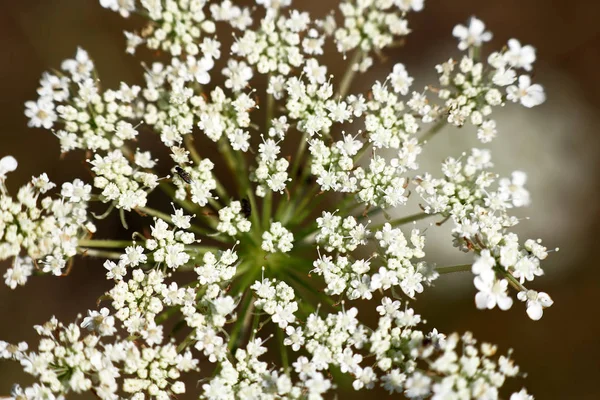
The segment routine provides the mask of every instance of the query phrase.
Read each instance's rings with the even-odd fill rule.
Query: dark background
[[[520,214],[533,217],[521,231],[533,237],[542,236],[549,247],[561,246],[561,251],[551,255],[545,264],[546,276],[538,279],[532,287],[551,293],[555,303],[538,322],[528,320],[522,304],[515,304],[510,311],[477,311],[473,303],[474,290],[468,273],[442,278],[412,305],[434,326],[445,332],[472,330],[480,340],[497,343],[502,350],[514,348],[516,361],[529,376],[517,382],[515,388],[525,385],[539,399],[595,399],[600,397],[597,380],[600,372],[599,265],[597,254],[599,211],[598,137],[600,92],[600,47],[598,22],[600,2],[589,0],[466,0],[440,1],[428,0],[424,12],[410,15],[410,24],[414,31],[403,49],[387,52],[389,61],[353,87],[365,89],[373,79],[383,79],[394,62],[402,61],[415,77],[431,76],[433,65],[457,54],[451,34],[452,27],[477,14],[495,34],[492,48],[499,48],[512,36],[538,48],[535,80],[545,85],[548,97],[547,103],[528,113],[513,107],[499,117],[499,136],[494,143],[494,155],[501,169],[524,168],[530,175],[534,207]],[[13,193],[32,176],[45,171],[54,182],[86,176],[81,153],[72,153],[59,161],[59,144],[50,132],[26,128],[23,102],[35,99],[39,79],[43,71],[59,67],[62,60],[73,56],[78,45],[91,52],[105,87],[116,87],[120,80],[130,83],[140,81],[141,71],[137,59],[125,54],[122,30],[137,24],[101,8],[95,0],[2,0],[0,19],[0,105],[0,157],[12,153],[19,161],[19,170],[9,175],[8,184]],[[77,313],[93,307],[96,299],[107,287],[101,265],[96,261],[80,260],[69,278],[37,278],[14,291],[0,284],[0,339],[12,342],[35,339],[32,325],[44,322],[54,315],[65,321],[73,320]],[[437,139],[437,149],[430,153],[436,164],[448,154],[448,149],[456,149],[456,156],[472,142],[458,135],[474,136],[474,132],[446,132]],[[16,364],[0,362],[0,395],[7,395],[13,382],[27,383]],[[314,15],[323,15],[337,4],[333,0],[296,1],[295,7],[309,9]],[[440,263],[458,257],[442,248],[436,249]],[[104,222],[101,233],[119,229],[118,220]],[[331,70],[336,74],[343,63],[338,62]]]

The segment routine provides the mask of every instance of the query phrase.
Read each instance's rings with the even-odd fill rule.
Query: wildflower
[[[147,24],[134,32],[125,32],[128,54],[143,46],[164,55],[144,68],[142,84],[121,83],[113,90],[102,85],[91,55],[81,48],[55,72],[42,74],[37,99],[24,104],[30,126],[52,130],[64,152],[84,150],[93,178],[75,178],[57,187],[46,173],[33,178],[12,196],[4,183],[18,163],[10,155],[0,159],[0,259],[13,262],[3,276],[11,290],[25,284],[35,274],[67,275],[77,264],[77,254],[102,258],[109,286],[97,305],[70,323],[53,319],[36,327],[38,345],[0,343],[0,358],[17,361],[36,382],[27,387],[14,386],[13,397],[58,398],[89,391],[103,400],[121,396],[165,399],[196,390],[202,399],[243,398],[325,398],[342,385],[328,372],[333,369],[350,376],[354,390],[379,388],[411,398],[497,398],[506,379],[517,375],[520,367],[490,344],[478,344],[472,335],[423,330],[423,318],[409,304],[445,273],[471,270],[476,289],[475,304],[478,309],[511,308],[513,287],[531,319],[539,319],[552,302],[549,295],[525,287],[543,273],[542,262],[549,253],[540,240],[522,239],[511,230],[520,221],[510,212],[531,203],[524,171],[503,178],[494,173],[490,150],[476,148],[446,157],[437,171],[419,171],[424,147],[445,125],[464,126],[485,144],[502,134],[492,112],[511,101],[529,108],[545,101],[544,89],[530,80],[536,50],[511,38],[507,46],[482,60],[480,48],[493,37],[477,17],[453,29],[462,53],[437,64],[438,83],[418,92],[405,65],[400,63],[370,85],[368,93],[351,93],[351,80],[375,64],[374,56],[403,43],[412,13],[423,10],[423,0],[341,0],[339,18],[312,19],[307,12],[289,8],[291,0],[258,0],[259,9],[234,4],[229,0],[155,1],[99,0],[102,7],[127,17],[135,12]],[[460,266],[439,266],[429,261],[427,231],[407,224],[432,216],[452,225],[447,240],[473,261]],[[94,221],[115,213],[130,234],[119,240],[97,234]],[[330,44],[345,58],[345,76],[332,76],[322,57]],[[393,219],[390,211],[411,207],[410,196],[420,196],[421,212]],[[166,148],[167,158],[144,149],[149,135]],[[202,380],[202,385],[185,386],[185,372]],[[197,368],[200,362],[213,364],[210,378]],[[525,390],[512,395],[511,400],[530,398]],[[88,210],[91,202],[104,209],[99,215]],[[134,218],[141,229],[135,232],[127,223]],[[234,33],[230,47],[219,39]],[[164,209],[159,206],[166,196],[172,203]],[[364,315],[377,316],[366,325]]]

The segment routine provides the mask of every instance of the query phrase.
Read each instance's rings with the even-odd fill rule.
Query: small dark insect
[[[183,170],[181,167],[177,166],[176,165],[175,170],[180,177],[187,183],[190,184],[192,183],[192,179],[190,174]]]
[[[250,203],[247,198],[243,198],[241,201],[241,208],[242,214],[246,219],[250,218],[252,212],[252,208]]]

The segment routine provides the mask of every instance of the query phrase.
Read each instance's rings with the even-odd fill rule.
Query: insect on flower
[[[175,170],[177,173],[181,178],[183,180],[187,183],[191,185],[192,181],[191,175],[180,167],[176,165]]]
[[[241,211],[243,215],[246,219],[250,218],[252,212],[252,208],[250,203],[248,199],[246,198],[245,198],[241,200]]]

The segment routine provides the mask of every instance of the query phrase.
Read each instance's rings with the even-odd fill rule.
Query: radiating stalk
[[[378,230],[384,227],[385,224],[387,223],[394,227],[400,226],[409,223],[423,219],[437,214],[430,214],[423,212],[419,213],[413,214],[408,216],[392,220],[376,225],[371,228],[373,230]]]
[[[336,97],[345,97],[349,90],[357,71],[353,67],[358,63],[359,63],[364,54],[362,50],[358,49],[354,51],[354,53],[349,61],[347,61],[347,67],[339,86],[339,90]]]
[[[94,239],[82,239],[78,241],[78,246],[81,247],[107,248],[122,248],[127,247],[133,245],[133,241],[123,240],[116,240]]]
[[[436,267],[435,269],[440,275],[445,274],[457,272],[467,272],[471,271],[472,265],[473,264],[464,264],[460,265],[450,266],[440,267]]]
[[[443,129],[447,124],[448,123],[446,118],[443,118],[439,121],[428,130],[419,140],[419,144],[423,145],[424,144],[429,141],[432,137]]]

